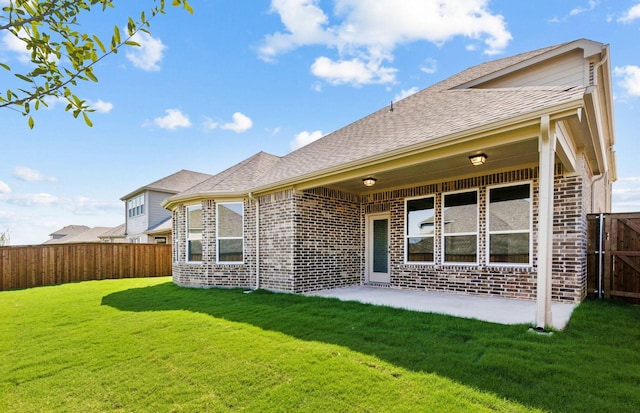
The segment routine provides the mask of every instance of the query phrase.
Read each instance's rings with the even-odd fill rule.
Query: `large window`
[[[144,210],[145,198],[144,193],[131,199],[127,203],[128,213],[128,217],[133,217],[138,216],[144,214]]]
[[[217,227],[216,231],[217,237],[217,261],[220,263],[243,263],[243,203],[239,202],[233,202],[231,203],[217,203],[216,221]]]
[[[489,263],[530,264],[531,258],[531,194],[530,183],[517,185],[489,188],[488,220],[489,254]]]
[[[444,263],[477,263],[478,213],[478,191],[472,191],[470,192],[450,193],[443,196],[443,237]]]
[[[434,236],[435,214],[434,197],[427,197],[418,199],[410,199],[406,201],[406,219],[405,223],[406,229],[405,237],[406,239],[405,244],[406,262],[434,262]]]
[[[202,209],[201,205],[187,206],[187,219],[186,223],[187,233],[187,261],[202,261]]]

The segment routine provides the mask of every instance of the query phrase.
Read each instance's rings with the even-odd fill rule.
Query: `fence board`
[[[99,243],[79,243],[77,244],[47,244],[41,245],[0,247],[0,291],[81,281],[122,278],[166,276],[171,275],[171,245],[163,244],[121,244]]]
[[[602,255],[592,260],[588,259],[588,270],[589,290],[598,276],[597,271],[598,259],[602,259],[603,266],[602,280],[604,286],[603,290],[604,298],[620,298],[640,304],[640,213],[622,213],[618,214],[604,214],[604,229],[602,234],[598,234],[597,227],[591,223],[597,219],[598,215],[590,215],[588,229],[588,253],[592,251],[591,245],[597,243],[602,239],[603,245]]]

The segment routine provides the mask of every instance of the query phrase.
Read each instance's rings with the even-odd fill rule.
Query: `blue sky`
[[[214,174],[262,150],[279,156],[367,115],[396,100],[478,63],[581,38],[610,44],[615,101],[616,149],[619,181],[614,186],[614,211],[640,211],[640,170],[636,159],[640,149],[637,124],[640,117],[640,0],[513,1],[463,0],[447,1],[379,0],[374,8],[368,0],[275,0],[271,1],[193,0],[194,15],[175,8],[153,20],[152,35],[137,39],[142,48],[125,50],[101,62],[95,71],[100,83],[82,84],[76,91],[95,106],[92,129],[65,112],[62,104],[51,103],[49,108],[35,113],[36,127],[30,131],[25,118],[10,110],[0,108],[0,231],[10,230],[12,245],[44,242],[52,232],[66,225],[115,226],[124,222],[123,194],[182,169]],[[114,25],[124,26],[127,15],[135,16],[152,1],[117,2],[117,8],[104,14],[94,11],[82,25],[89,31],[107,36]],[[22,46],[0,34],[0,61],[17,69],[29,69]],[[6,76],[0,78],[0,90],[15,87]]]

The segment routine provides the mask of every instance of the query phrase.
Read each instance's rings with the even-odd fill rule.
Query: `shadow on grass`
[[[247,323],[264,329],[283,333],[298,339],[323,342],[347,347],[355,351],[371,355],[408,370],[433,373],[523,404],[552,411],[596,411],[619,412],[640,411],[640,306],[595,302],[583,302],[575,311],[566,329],[551,336],[541,336],[527,331],[527,325],[507,326],[447,316],[341,301],[334,299],[257,291],[248,294],[238,289],[194,289],[180,288],[169,282],[155,286],[121,291],[105,296],[101,303],[120,310],[137,312],[146,311],[183,310],[201,313],[235,322]]]

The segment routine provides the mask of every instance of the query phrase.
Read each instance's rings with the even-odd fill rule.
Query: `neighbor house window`
[[[450,193],[443,196],[443,214],[442,225],[443,237],[444,263],[477,263],[478,227],[478,191],[471,191],[469,192]]]
[[[217,261],[220,263],[243,263],[243,203],[239,202],[231,202],[229,203],[220,203],[216,204],[216,213],[217,255]]]
[[[424,198],[406,200],[406,209],[405,224],[406,228],[405,237],[405,256],[406,262],[434,262],[434,241],[435,213],[434,197],[426,197]]]
[[[187,234],[187,261],[202,261],[202,209],[201,205],[187,206],[187,218],[186,222]]]
[[[144,202],[145,198],[143,193],[131,199],[127,203],[128,213],[128,217],[133,217],[144,214]]]
[[[532,224],[531,213],[531,185],[527,183],[517,185],[489,188],[488,220],[488,232],[489,254],[488,259],[490,264],[504,263],[509,264],[531,264],[531,230]]]

